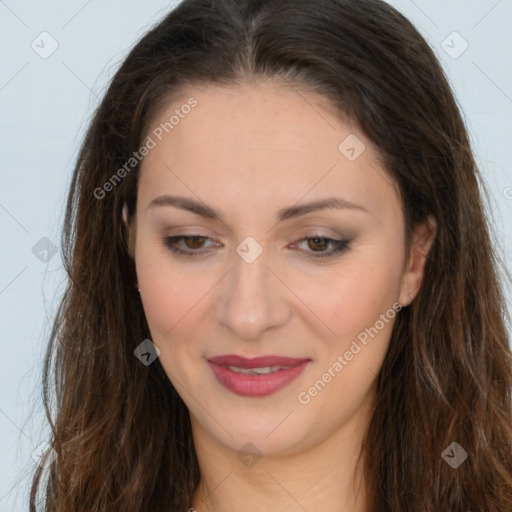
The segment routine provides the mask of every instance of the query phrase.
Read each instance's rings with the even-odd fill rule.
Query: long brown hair
[[[64,266],[70,278],[53,326],[45,361],[44,402],[52,433],[51,445],[58,455],[45,472],[40,468],[35,472],[29,507],[34,512],[39,502],[48,512],[187,511],[200,477],[187,409],[158,362],[146,367],[133,354],[135,348],[150,334],[136,289],[134,264],[127,249],[127,233],[121,217],[125,202],[131,219],[135,212],[139,164],[128,169],[111,187],[103,187],[140,147],[157,110],[188,84],[235,84],[243,80],[278,79],[321,94],[344,116],[353,119],[379,150],[386,170],[398,186],[406,224],[408,249],[413,228],[431,215],[437,220],[437,235],[426,264],[424,280],[418,295],[397,317],[387,355],[377,381],[377,402],[365,440],[365,478],[371,512],[512,511],[512,358],[505,325],[508,317],[498,271],[501,263],[495,253],[482,193],[486,189],[473,158],[467,131],[448,82],[432,50],[409,21],[382,0],[184,0],[136,44],[115,75],[93,119],[78,156],[66,209],[62,241]],[[469,455],[456,470],[441,455],[456,441]]]

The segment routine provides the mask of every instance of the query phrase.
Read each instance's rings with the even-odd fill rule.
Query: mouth
[[[210,357],[208,363],[217,381],[233,393],[243,396],[263,397],[276,392],[289,384],[298,377],[311,361],[311,359],[303,358],[295,358],[276,356],[263,356],[249,359],[234,355]]]

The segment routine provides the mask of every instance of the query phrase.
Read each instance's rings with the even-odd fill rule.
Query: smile
[[[264,356],[252,359],[248,359],[233,355],[212,357],[207,361],[217,381],[230,391],[241,396],[262,397],[272,394],[285,387],[297,378],[312,361],[308,359],[290,358],[274,356]]]

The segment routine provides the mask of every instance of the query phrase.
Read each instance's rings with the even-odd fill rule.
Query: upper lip
[[[252,358],[247,358],[232,354],[227,355],[223,355],[207,358],[211,362],[220,365],[229,366],[233,366],[250,369],[263,367],[284,366],[294,366],[300,363],[311,360],[308,358],[296,358],[280,356],[275,356],[269,355]]]

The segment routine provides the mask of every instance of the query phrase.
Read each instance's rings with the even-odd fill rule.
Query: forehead
[[[286,85],[270,82],[266,82],[256,85],[220,86],[211,84],[205,89],[189,88],[181,98],[176,98],[161,111],[153,123],[154,129],[165,125],[175,111],[183,108],[190,98],[194,98],[198,104],[176,124],[165,138],[173,139],[170,143],[180,147],[184,144],[188,147],[207,147],[210,156],[213,149],[218,148],[217,155],[236,158],[242,152],[262,150],[268,145],[277,150],[305,153],[317,147],[316,142],[329,134],[335,144],[333,136],[340,127],[335,126],[318,104],[325,101],[322,97],[297,91]],[[321,149],[325,151],[327,143]],[[194,156],[200,157],[201,153]]]
[[[188,87],[155,116],[147,135],[153,139],[154,145],[142,162],[139,180],[139,194],[146,205],[157,193],[178,192],[203,198],[223,199],[216,204],[244,201],[248,208],[251,204],[262,206],[267,201],[292,204],[307,195],[309,200],[314,200],[337,191],[350,201],[376,202],[394,193],[390,178],[378,162],[376,150],[355,125],[337,115],[321,96],[280,83],[267,82],[254,85],[222,86],[211,84],[207,87]]]

